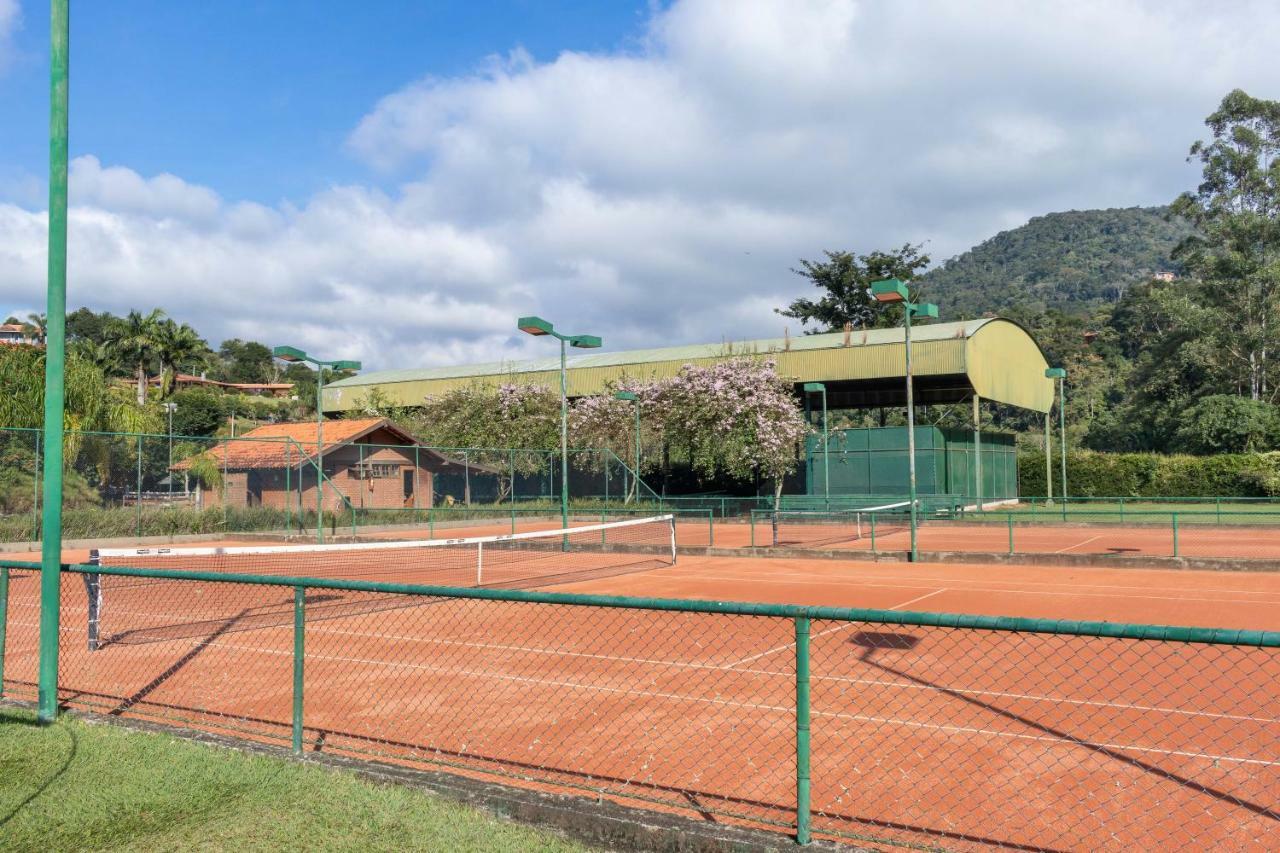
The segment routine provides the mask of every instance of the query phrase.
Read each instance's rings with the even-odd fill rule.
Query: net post
[[[750,547],[755,547],[755,523],[756,517],[755,510],[749,510],[749,530],[750,538],[749,537]]]
[[[795,732],[796,736],[796,842],[800,845],[808,845],[811,840],[811,820],[810,687],[810,637],[811,623],[809,617],[796,617],[794,621],[796,654],[795,664],[796,684]]]
[[[293,697],[292,708],[292,748],[295,755],[301,756],[303,752],[304,683],[305,629],[305,587],[294,587]]]
[[[1179,551],[1179,535],[1178,512],[1171,513],[1173,554],[1175,558],[1180,556]]]
[[[8,601],[9,579],[9,567],[0,565],[0,699],[4,694],[4,671]]]
[[[1006,513],[1006,517],[1008,530],[1008,553],[1012,555],[1015,549],[1014,542],[1014,528],[1013,513]]]
[[[479,587],[483,585],[483,542],[477,542],[477,561],[476,582],[476,586]]]
[[[677,550],[676,523],[675,516],[673,513],[669,521],[670,528],[671,556],[673,566],[677,561]]]
[[[870,531],[871,549],[873,553],[877,553],[876,534],[876,513],[872,512],[870,515]]]
[[[714,508],[708,508],[708,547],[714,547]],[[673,528],[674,526],[674,516],[673,518]]]
[[[101,575],[95,572],[82,575],[86,591],[87,605],[87,647],[90,652],[96,651],[101,647],[100,620],[102,599],[101,582]],[[92,549],[89,556],[89,564],[96,566],[101,564],[100,550]]]

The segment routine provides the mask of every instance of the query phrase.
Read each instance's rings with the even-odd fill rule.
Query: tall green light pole
[[[1058,380],[1059,392],[1058,396],[1061,463],[1061,494],[1065,512],[1067,500],[1067,453],[1065,423],[1065,387],[1066,369],[1059,367],[1046,369],[1045,374],[1047,378]]]
[[[39,622],[38,720],[43,723],[55,722],[58,713],[57,694],[60,618],[60,585],[64,449],[65,337],[67,250],[69,72],[69,0],[51,0],[50,141],[50,164],[47,276],[45,389],[43,432],[45,447],[42,473],[44,496],[42,520],[41,607]]]
[[[617,391],[614,395],[615,399],[626,401],[631,401],[634,405],[635,432],[634,465],[633,475],[635,496],[638,501],[639,492],[638,488],[641,459],[641,423],[640,400],[636,393],[627,391]]]
[[[518,318],[517,326],[521,331],[534,336],[550,336],[556,338],[560,343],[561,425],[561,494],[562,528],[568,529],[568,476],[567,453],[567,381],[566,344],[578,348],[599,348],[602,344],[601,337],[590,335],[565,335],[555,331],[552,323],[536,316]],[[568,545],[566,536],[565,546],[567,550]]]
[[[324,451],[322,394],[324,382],[323,369],[328,366],[334,370],[346,370],[357,371],[361,369],[361,362],[350,360],[324,361],[309,356],[303,351],[297,348],[286,346],[277,346],[272,350],[273,357],[291,363],[305,362],[315,365],[317,370],[316,399],[317,425],[317,453],[316,458],[317,486],[317,543],[323,543],[323,456]]]
[[[822,427],[824,471],[824,494],[828,511],[830,506],[829,471],[829,444],[827,398],[825,383],[815,382],[803,384],[803,390],[806,396],[811,393],[821,393],[822,403]]]
[[[887,279],[871,283],[870,293],[876,301],[883,303],[902,303],[904,308],[905,375],[909,465],[910,535],[910,558],[913,562],[918,561],[918,523],[916,457],[914,429],[914,408],[911,321],[913,317],[937,319],[938,315],[937,305],[930,303],[911,303],[907,287],[900,279]]]

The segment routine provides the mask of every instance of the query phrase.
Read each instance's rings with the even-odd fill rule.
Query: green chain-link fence
[[[1271,633],[825,608],[656,600],[72,566],[63,577],[60,700],[68,707],[202,728],[312,751],[335,752],[608,798],[714,820],[739,819],[793,833],[920,849],[1129,850],[1275,849],[1280,840],[1280,633]],[[2,683],[6,697],[34,697],[38,578],[32,564],[7,564],[0,624],[7,627]],[[145,582],[135,595],[104,600],[102,614],[131,629],[90,652],[85,572]]]

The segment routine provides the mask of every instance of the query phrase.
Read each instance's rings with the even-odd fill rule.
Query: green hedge
[[[1079,450],[1068,452],[1068,495],[1075,497],[1264,497],[1280,495],[1280,452],[1200,456],[1139,453],[1109,453]],[[1046,493],[1044,453],[1024,450],[1019,452],[1019,494],[1026,496],[1042,496]],[[1053,457],[1055,494],[1060,493],[1060,457],[1055,453]]]

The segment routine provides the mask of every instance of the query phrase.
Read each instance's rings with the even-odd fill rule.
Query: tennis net
[[[91,552],[90,565],[191,572],[256,574],[457,587],[540,588],[671,566],[676,560],[674,517],[669,514],[567,528],[464,538],[346,543],[325,545],[261,545],[182,548],[98,549]],[[206,630],[240,630],[286,624],[292,619],[292,599],[286,600],[262,586],[266,600],[246,603],[238,599],[234,614],[213,594],[198,600],[176,593],[183,580],[90,572],[84,575],[88,604],[88,637],[90,651],[111,643],[134,643],[197,634]],[[422,597],[386,596],[347,596],[330,593],[322,601],[308,602],[308,618],[334,617],[424,603]]]
[[[758,545],[767,542],[776,547],[820,546],[859,540],[869,540],[910,529],[910,500],[857,509],[815,510],[752,510],[753,543]]]

